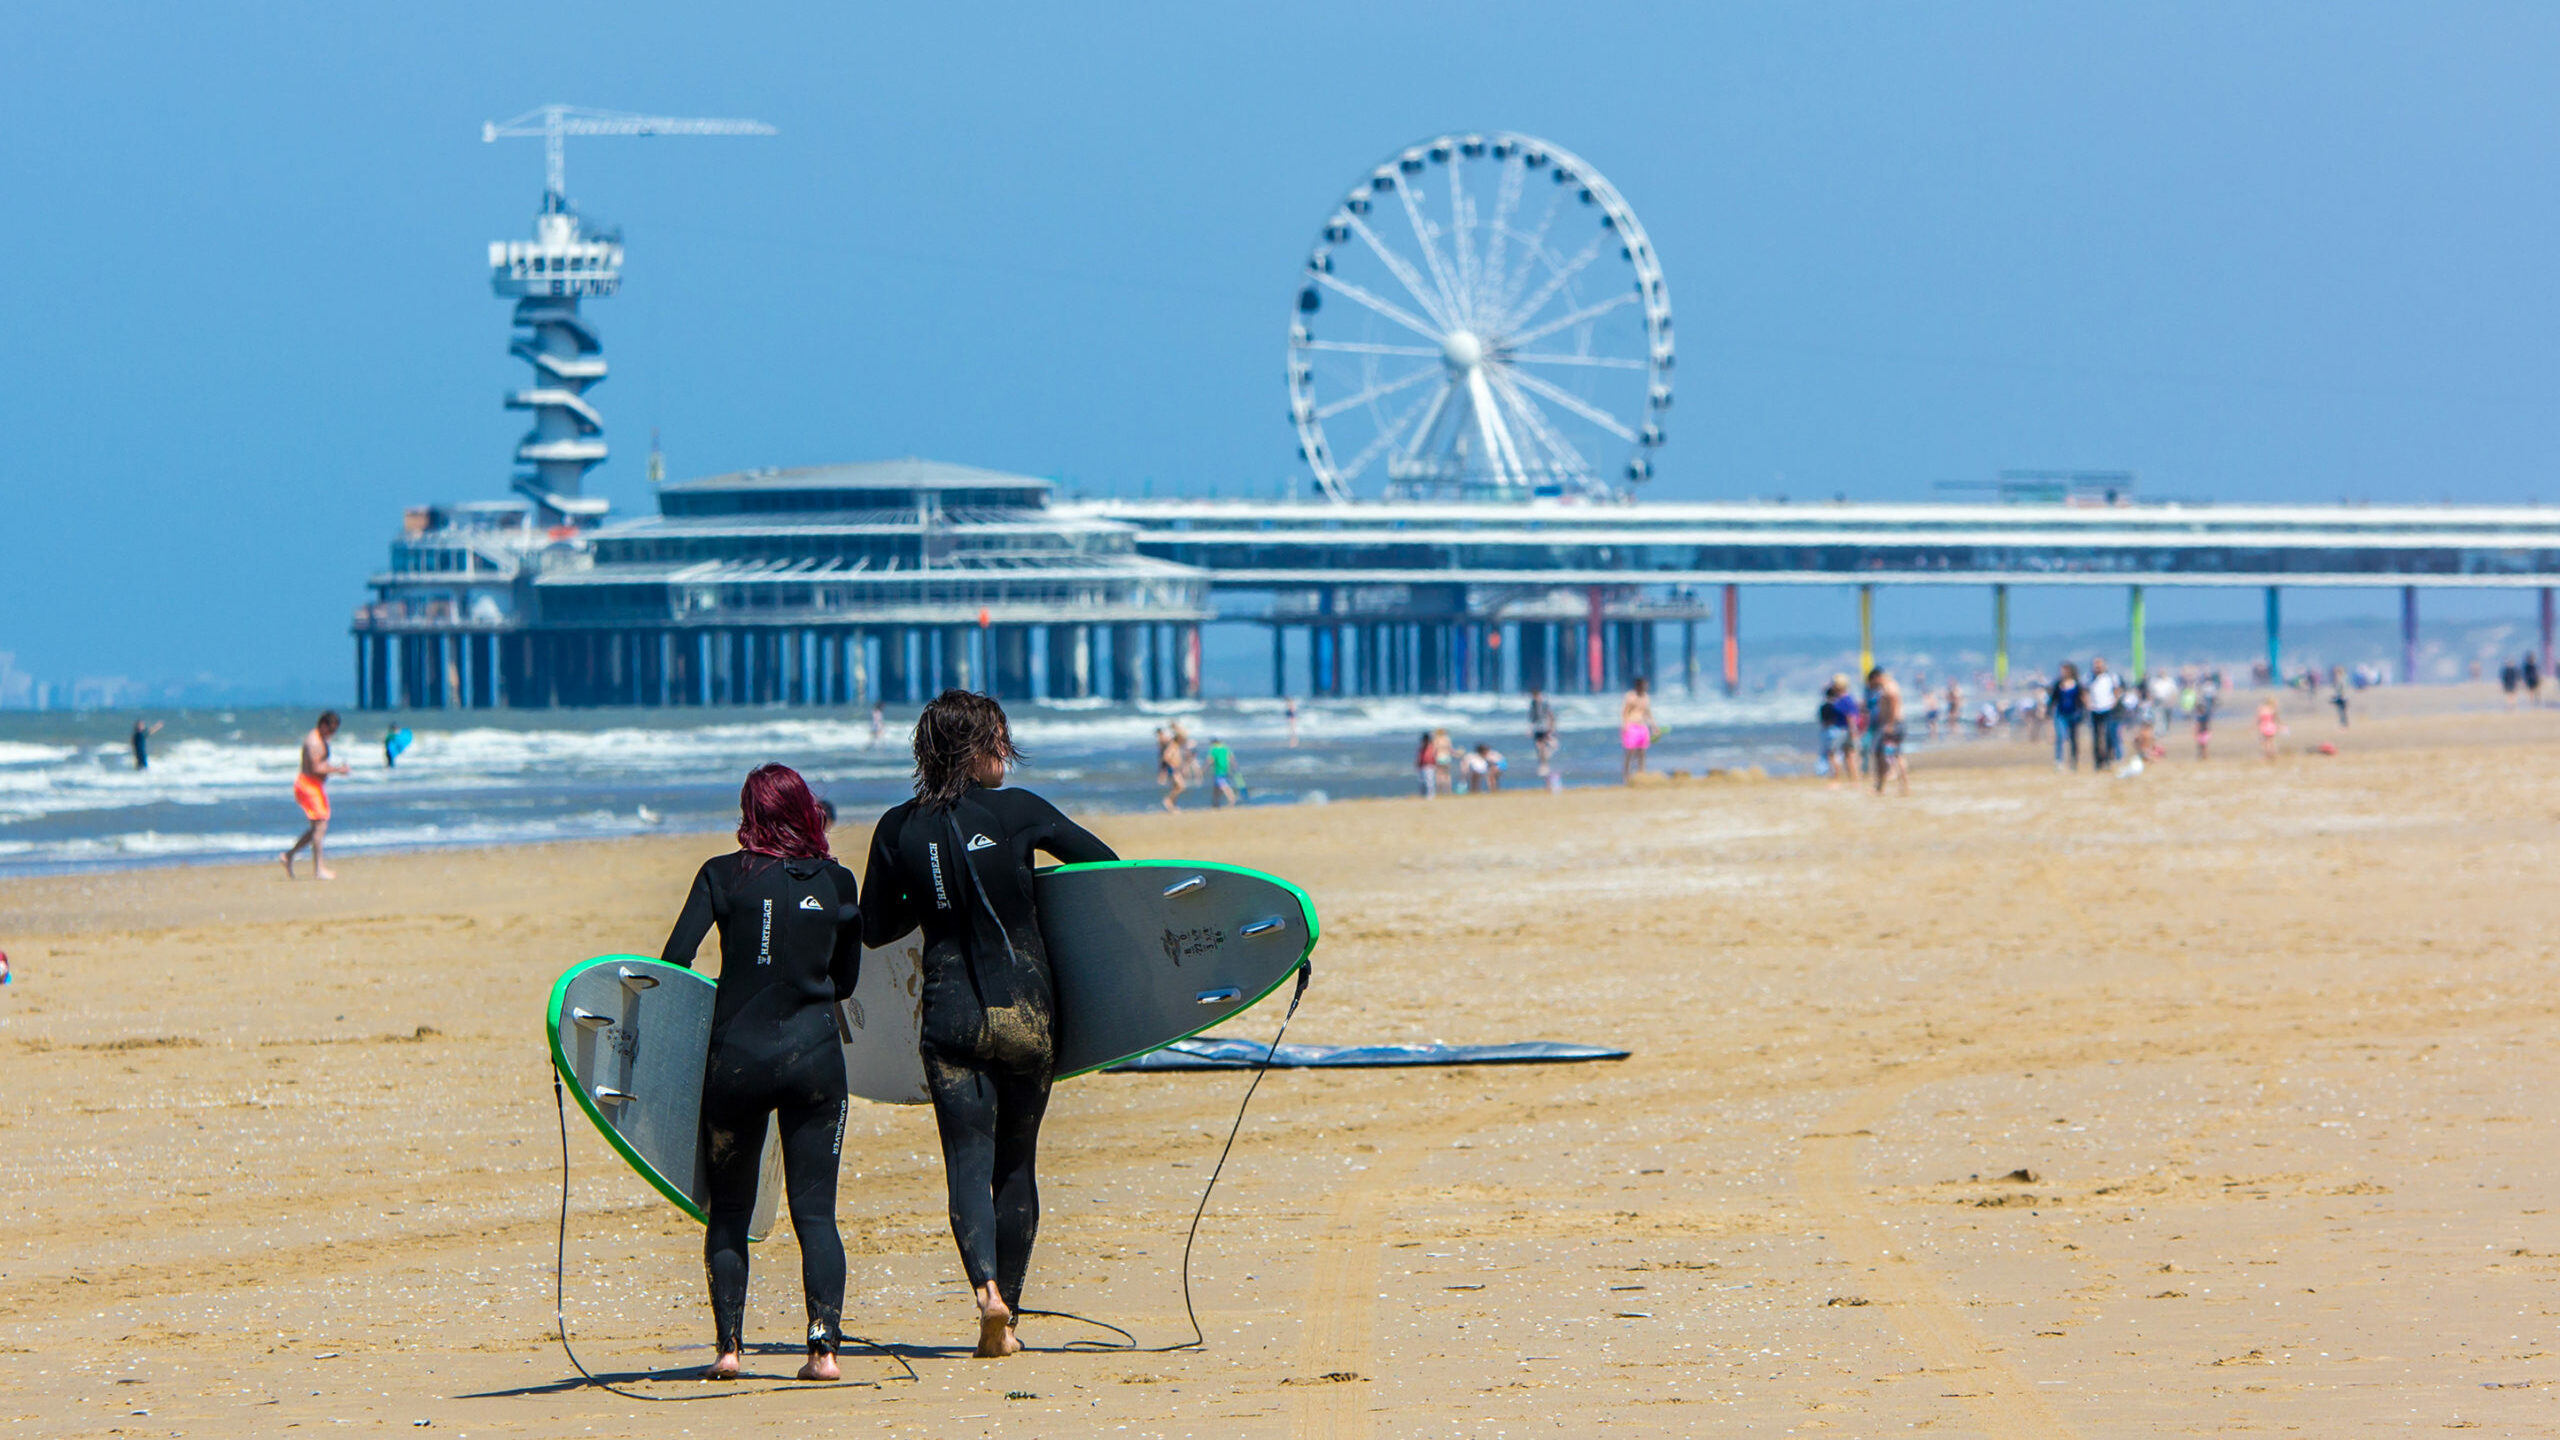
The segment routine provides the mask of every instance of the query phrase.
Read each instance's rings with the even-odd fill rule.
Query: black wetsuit
[[[860,955],[860,919],[854,875],[833,859],[781,859],[741,851],[705,861],[666,945],[664,961],[688,967],[707,931],[717,924],[722,953],[702,1098],[702,1141],[709,1171],[705,1256],[720,1354],[738,1352],[748,1275],[747,1245],[769,1115],[778,1115],[790,1213],[801,1253],[811,1352],[835,1353],[839,1341],[846,1263],[833,1209],[848,1091],[833,1005],[853,992]]]
[[[1034,794],[972,787],[947,811],[908,801],[885,813],[876,830],[865,877],[864,939],[877,947],[922,926],[922,1052],[944,1153],[952,1230],[973,1289],[992,1280],[1016,1314],[1038,1223],[1035,1165],[1038,1131],[1052,1081],[1055,1019],[1054,988],[1034,908],[1033,851],[1073,864],[1117,859],[1114,851]],[[954,854],[966,854],[967,866],[951,864]]]

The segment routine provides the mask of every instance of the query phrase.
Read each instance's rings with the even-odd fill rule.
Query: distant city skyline
[[[625,289],[589,307],[615,367],[593,397],[614,452],[590,488],[642,513],[650,432],[663,434],[671,475],[908,453],[1049,476],[1094,493],[1271,493],[1297,474],[1280,359],[1307,243],[1345,187],[1402,145],[1463,128],[1526,130],[1572,147],[1609,174],[1659,247],[1681,330],[1679,393],[1652,496],[1913,499],[2011,467],[2132,469],[2149,492],[2226,500],[2557,501],[2550,102],[2560,13],[2523,7],[1962,5],[1842,14],[1782,7],[1476,6],[1463,24],[1438,13],[1316,3],[1260,14],[1155,6],[1006,18],[779,5],[707,19],[689,7],[639,4],[596,18],[471,4],[406,15],[284,4],[242,18],[137,6],[50,7],[13,15],[0,101],[25,137],[4,164],[21,222],[7,232],[0,587],[0,705],[33,684],[156,700],[192,683],[261,697],[346,698],[348,613],[406,505],[504,495],[521,418],[498,404],[522,376],[482,267],[488,242],[524,234],[542,189],[539,144],[481,144],[477,127],[546,102],[769,120],[772,140],[602,142],[572,152],[571,198],[626,235]],[[1745,637],[1847,632],[1841,596],[1745,591]],[[1895,594],[1892,633],[1956,633],[1982,605],[1976,596]],[[2154,624],[2240,618],[2246,597],[2154,594]],[[2515,596],[2428,597],[2430,624],[2526,613]],[[2104,625],[2116,598],[2043,593],[2060,627]],[[2302,597],[2297,620],[2387,611],[2379,593]]]

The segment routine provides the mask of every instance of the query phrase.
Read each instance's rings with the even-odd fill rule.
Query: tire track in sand
[[[1868,1297],[1880,1304],[1907,1348],[1927,1371],[1963,1379],[1951,1392],[1963,1402],[1984,1434],[1999,1440],[2068,1440],[2079,1433],[2050,1408],[2033,1383],[2010,1366],[1974,1330],[1960,1307],[1938,1290],[1919,1261],[1902,1248],[1870,1203],[1858,1169],[1859,1146],[1911,1091],[1939,1076],[1922,1067],[1912,1067],[1853,1094],[1826,1119],[1822,1132],[1805,1137],[1797,1168],[1797,1184],[1816,1220],[1841,1256],[1865,1273]]]

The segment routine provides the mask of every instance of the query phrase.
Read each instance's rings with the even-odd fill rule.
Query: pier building
[[[356,625],[357,692],[365,708],[798,705],[915,701],[950,685],[1003,697],[1165,699],[1199,694],[1201,624],[1211,619],[1208,577],[1192,566],[1139,554],[1137,527],[1083,510],[1052,508],[1049,481],[918,459],[739,472],[660,485],[658,515],[591,527],[543,526],[530,500],[415,510]]]

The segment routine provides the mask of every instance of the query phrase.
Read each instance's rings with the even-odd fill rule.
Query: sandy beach
[[[1096,819],[1122,853],[1230,860],[1299,879],[1324,914],[1314,982],[1291,1040],[1601,1041],[1634,1051],[1615,1065],[1270,1075],[1202,1229],[1193,1274],[1205,1349],[1131,1355],[1062,1348],[1109,1334],[1051,1318],[1025,1322],[1037,1354],[976,1362],[928,1110],[855,1105],[843,1173],[849,1329],[903,1349],[922,1380],[854,1347],[842,1386],[793,1386],[801,1303],[788,1231],[756,1252],[748,1394],[681,1380],[709,1356],[699,1230],[633,1177],[573,1113],[566,1311],[586,1364],[668,1404],[584,1389],[551,1334],[561,1143],[539,1019],[551,979],[584,956],[657,949],[712,835],[337,860],[339,882],[288,884],[272,864],[29,879],[0,883],[0,938],[19,974],[1,991],[1,1435],[275,1435],[288,1430],[544,1436],[757,1433],[1289,1436],[1929,1432],[2000,1437],[2558,1430],[2560,947],[2553,938],[2560,712],[2360,713],[2353,732],[2295,700],[2288,748],[2334,738],[2344,753],[2261,764],[2236,702],[2207,765],[2185,743],[2136,781],[2055,775],[2038,746],[1986,743],[1918,757],[1908,800],[1771,779]],[[1060,1087],[1044,1137],[1042,1233],[1028,1303],[1122,1324],[1151,1346],[1187,1338],[1176,1267],[1185,1227],[1246,1075],[1088,1076]],[[859,853],[871,817],[851,816],[839,847]],[[1229,1032],[1268,1038],[1277,1006]]]

